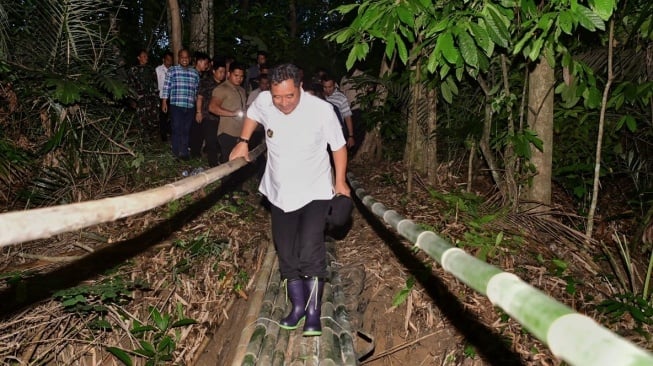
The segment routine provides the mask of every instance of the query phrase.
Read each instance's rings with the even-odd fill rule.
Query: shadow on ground
[[[488,364],[500,366],[512,366],[525,365],[522,361],[520,355],[510,349],[501,335],[485,325],[471,312],[465,309],[464,305],[457,298],[447,287],[445,283],[428,268],[424,266],[422,260],[415,255],[410,248],[402,243],[402,238],[388,228],[356,198],[355,202],[360,213],[402,264],[415,278],[420,283],[439,310],[468,342],[474,346],[476,350]]]

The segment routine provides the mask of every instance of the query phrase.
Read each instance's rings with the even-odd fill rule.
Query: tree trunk
[[[291,39],[296,39],[298,26],[297,21],[297,15],[296,4],[295,0],[290,0],[289,3],[289,25],[290,33],[289,35]]]
[[[427,141],[425,151],[426,155],[424,170],[427,178],[427,182],[431,185],[435,185],[437,181],[438,162],[437,155],[437,92],[434,88],[427,91],[426,98],[426,102],[428,106],[427,127]]]
[[[531,144],[531,150],[532,156],[530,160],[536,170],[531,186],[526,188],[526,198],[530,201],[547,205],[551,203],[552,152],[553,144],[553,113],[554,97],[553,93],[555,80],[554,70],[548,63],[545,57],[541,57],[539,61],[529,73],[529,96],[527,121],[529,126],[542,141],[543,151]]]
[[[614,30],[614,20],[611,20],[609,29],[608,50],[608,76],[606,84],[603,91],[600,115],[595,158],[595,164],[592,194],[592,198],[588,215],[586,233],[586,240],[588,244],[592,236],[593,231],[594,217],[598,199],[599,182],[600,174],[602,150],[602,143],[604,132],[606,109],[611,85],[614,79],[613,68],[613,52]]]
[[[212,15],[210,3],[213,1],[209,0],[196,0],[192,2],[191,9],[191,24],[190,46],[191,50],[196,51],[208,52],[209,46],[209,25],[211,22]]]
[[[169,8],[171,23],[170,37],[171,41],[171,46],[174,57],[175,63],[176,65],[178,62],[178,53],[182,48],[182,32],[181,17],[179,5],[178,0],[168,0],[168,4]]]
[[[424,144],[420,142],[423,138],[419,124],[418,114],[423,86],[421,83],[421,73],[420,60],[418,59],[415,66],[412,71],[415,76],[415,80],[410,84],[411,96],[411,101],[409,107],[408,115],[407,138],[405,147],[403,160],[406,168],[407,178],[407,194],[413,192],[413,177],[416,169],[421,167],[423,156],[423,148]]]
[[[372,162],[376,162],[380,160],[382,156],[382,146],[380,130],[380,126],[378,122],[371,131],[366,132],[363,142],[352,161]],[[387,97],[387,90],[384,88],[377,88],[376,92],[377,94],[377,98],[375,102],[375,106],[379,106],[384,104]],[[380,78],[391,72],[392,68],[388,63],[385,55],[382,59],[380,69]],[[354,123],[360,123],[360,121],[354,121]]]

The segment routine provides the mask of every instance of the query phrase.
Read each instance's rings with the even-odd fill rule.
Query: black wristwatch
[[[237,139],[237,143],[239,143],[243,142],[248,144],[249,142],[249,140],[241,137],[238,137]]]

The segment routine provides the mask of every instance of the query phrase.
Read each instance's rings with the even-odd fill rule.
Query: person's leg
[[[326,266],[326,246],[324,242],[324,232],[330,200],[315,200],[301,209],[302,213],[299,226],[299,239],[300,252],[299,267],[303,280],[304,294],[306,298],[305,319],[303,331],[303,336],[318,336],[322,334],[321,327],[321,314],[322,298],[327,271]]]
[[[193,158],[200,158],[202,154],[201,155],[202,150],[202,146],[204,142],[204,137],[203,128],[204,120],[202,123],[198,123],[194,118],[191,124],[189,138],[190,156]]]
[[[182,142],[181,143],[183,113],[182,108],[173,105],[169,105],[169,112],[171,120],[171,142],[173,155],[176,157],[180,157],[181,146]]]
[[[302,276],[313,277],[326,278],[328,274],[326,268],[326,256],[325,233],[326,217],[328,212],[330,200],[315,200],[303,207],[299,226],[299,237],[300,249],[299,268]]]
[[[297,233],[300,228],[300,219],[301,209],[299,210],[287,213],[275,205],[271,205],[271,223],[273,240],[278,256],[280,274],[282,279],[296,279],[300,278],[299,261],[299,246]]]
[[[202,123],[207,156],[209,167],[214,167],[219,164],[218,157],[218,145],[217,136],[218,122],[213,120],[206,120]]]
[[[159,130],[160,136],[162,141],[166,141],[168,135],[170,131],[170,124],[169,115],[168,113],[164,113],[159,106]]]
[[[237,137],[222,133],[218,137],[218,141],[220,148],[220,163],[225,163],[229,161],[229,156],[232,150],[235,146],[237,142]]]
[[[185,158],[189,158],[189,138],[190,130],[191,126],[194,121],[195,108],[179,108],[183,110],[183,116],[181,128],[181,136],[180,157]]]

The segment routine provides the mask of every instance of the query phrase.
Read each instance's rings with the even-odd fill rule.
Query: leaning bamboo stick
[[[112,221],[147,211],[177,199],[202,188],[233,172],[247,164],[244,158],[240,158],[190,177],[156,188],[145,191],[122,196],[52,207],[5,213],[0,215],[0,247],[32,240],[47,238],[62,233],[76,230],[98,224]],[[262,144],[250,152],[250,160],[255,160],[265,149],[265,144]]]

